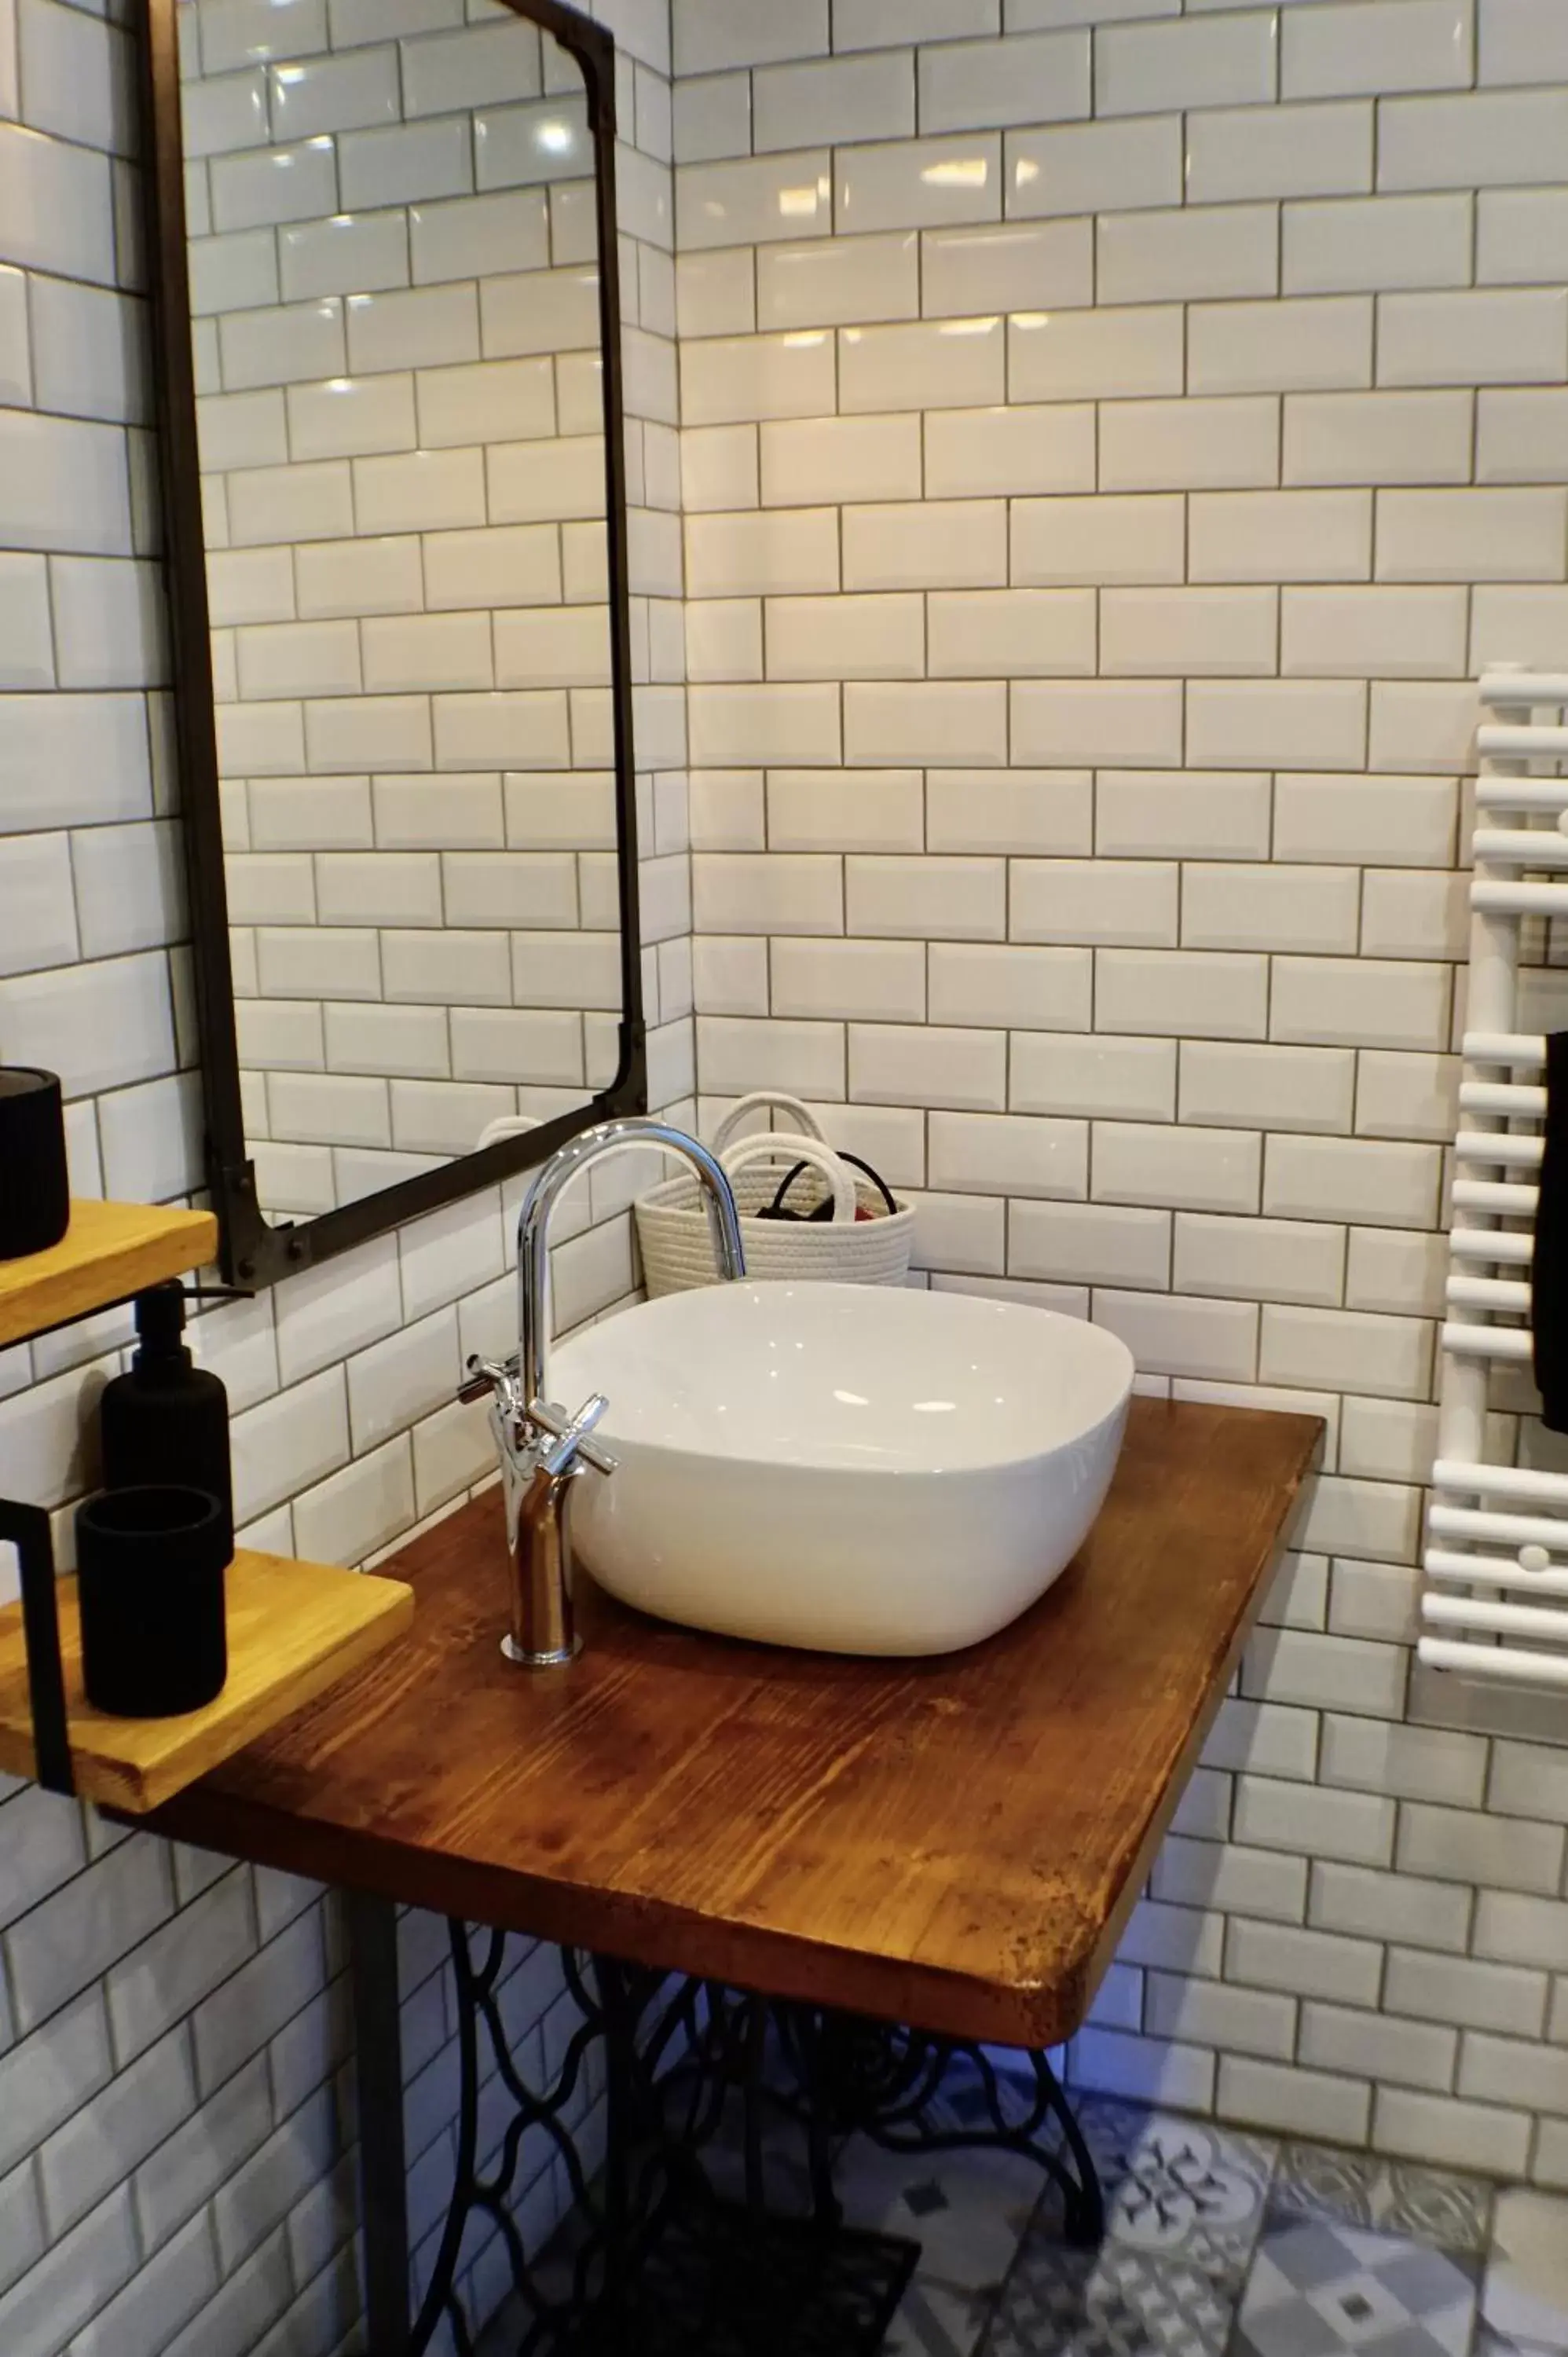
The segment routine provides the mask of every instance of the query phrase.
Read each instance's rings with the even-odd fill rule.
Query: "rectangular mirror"
[[[150,57],[160,350],[180,742],[212,1178],[229,1274],[252,1284],[320,1259],[537,1159],[586,1124],[643,1103],[614,197],[614,47],[598,27],[546,0],[153,0]]]

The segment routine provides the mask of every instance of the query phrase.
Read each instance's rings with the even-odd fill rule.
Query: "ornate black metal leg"
[[[848,2015],[782,2006],[778,2009],[785,2051],[793,2064],[807,2119],[816,2132],[859,2133],[891,2151],[924,2155],[967,2149],[1011,2151],[1037,2164],[1062,2196],[1066,2238],[1077,2247],[1092,2247],[1104,2233],[1104,2201],[1094,2160],[1045,2050],[1021,2055],[1032,2085],[999,2071],[983,2046]],[[954,2089],[955,2071],[969,2083]],[[1047,2140],[1054,2125],[1060,2142]]]

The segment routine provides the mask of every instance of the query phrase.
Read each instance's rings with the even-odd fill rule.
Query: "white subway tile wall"
[[[512,1108],[522,1071],[562,1051],[558,1033],[467,1040],[462,1076],[426,1079],[401,1059],[456,977],[478,1019],[554,1006],[584,1055],[582,1009],[619,1006],[603,795],[580,776],[582,826],[563,832],[559,769],[490,750],[467,706],[549,665],[564,716],[608,763],[571,628],[602,600],[596,545],[562,500],[575,450],[596,430],[596,384],[539,358],[502,307],[485,362],[467,363],[451,285],[499,269],[536,273],[557,333],[549,234],[575,276],[585,257],[558,184],[551,219],[520,188],[453,187],[446,111],[538,94],[539,48],[526,26],[473,27],[442,0],[306,0],[292,9],[298,78],[264,88],[249,0],[209,0],[189,130],[208,156],[194,190],[206,364],[220,364],[215,316],[225,313],[237,389],[203,402],[209,460],[229,481],[229,541],[213,571],[221,688],[269,700],[226,707],[247,780],[253,902],[234,946],[291,1084],[318,1080],[328,1045],[294,994],[331,1002],[333,1021],[404,1025],[363,1122],[362,1183],[381,1183],[402,1137],[439,1137],[439,1091],[463,1077],[468,1114]],[[20,81],[13,10],[0,6],[0,1059],[52,1062],[67,1076],[74,1190],[188,1200],[203,1183],[152,453],[131,43],[96,10],[27,0]],[[317,1887],[115,1831],[76,1805],[0,1779],[0,2172],[10,2172],[0,2280],[0,2343],[10,2357],[103,2357],[136,2347],[177,2357],[329,2357],[358,2343],[349,2021],[338,1913]],[[358,1564],[468,1495],[489,1474],[483,1429],[449,1398],[462,1352],[504,1344],[514,1188],[462,1204],[262,1298],[200,1319],[196,1344],[230,1386],[241,1507],[256,1544]],[[607,0],[594,9],[621,42],[623,280],[636,583],[633,637],[644,749],[645,984],[658,1100],[693,1118],[680,573],[657,553],[679,530],[666,6]],[[129,1335],[116,1312],[0,1362],[0,1491],[62,1509],[95,1480],[91,1405]],[[444,1926],[413,1914],[402,1922],[416,2278],[428,2269],[450,2159],[455,2091]],[[459,933],[423,931],[431,859],[502,847],[550,877],[580,843],[586,930],[558,903]],[[566,1222],[556,1273],[564,1318],[591,1318],[631,1290],[628,1180],[619,1168]],[[467,452],[498,444],[497,415],[553,434],[557,482],[500,471],[505,519],[466,521]],[[348,203],[385,210],[290,226],[274,154],[311,169],[312,142],[351,122],[339,142]],[[368,618],[364,674],[379,706],[355,759],[328,722]],[[475,678],[471,624],[504,605],[547,627],[539,642],[499,647],[497,677]],[[515,2018],[541,2020],[560,1995],[553,1951],[519,1956]],[[403,468],[416,436],[455,474],[433,530]],[[336,899],[303,963],[295,918],[307,872]],[[548,2170],[525,2196],[530,2230],[548,2229],[563,2190]],[[350,538],[357,487],[386,503],[374,544]],[[493,2246],[472,2269],[477,2312],[499,2299]],[[360,391],[328,399],[314,381],[348,362]],[[303,784],[306,745],[330,748],[332,774]],[[340,342],[342,298],[365,293],[365,313]],[[392,123],[400,58],[409,130]],[[295,575],[279,538],[307,533]]]
[[[1410,1674],[1422,1483],[1431,1461],[1444,1146],[1452,1135],[1464,930],[1460,815],[1480,660],[1568,664],[1568,52],[1551,9],[1508,0],[830,0],[801,10],[674,0],[688,654],[697,772],[692,791],[697,1071],[705,1108],[768,1079],[802,1090],[849,1143],[884,1152],[921,1208],[918,1281],[1078,1308],[1127,1338],[1150,1391],[1323,1413],[1330,1428],[1290,1586],[1271,1607],[1208,1756],[1223,1770],[1181,1814],[1123,1954],[1159,1968],[1070,2053],[1079,2085],[1149,2087],[1245,2122],[1560,2179],[1568,2089],[1540,2042],[1568,2018],[1567,1717],[1546,1703],[1508,1745],[1464,1725],[1464,1699]]]

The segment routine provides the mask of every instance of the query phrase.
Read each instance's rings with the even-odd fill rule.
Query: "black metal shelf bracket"
[[[50,1521],[45,1510],[0,1498],[0,1543],[11,1543],[18,1553],[29,1698],[33,1725],[37,1781],[47,1790],[71,1797],[76,1790],[70,1742]]]

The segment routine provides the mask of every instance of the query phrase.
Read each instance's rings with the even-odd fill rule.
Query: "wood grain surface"
[[[1316,1419],[1137,1398],[1110,1501],[1076,1564],[1022,1620],[972,1652],[922,1662],[866,1661],[763,1648],[684,1631],[633,1614],[584,1582],[584,1655],[565,1671],[528,1674],[502,1660],[506,1567],[499,1495],[489,1493],[411,1544],[391,1566],[413,1583],[419,1608],[409,1637],[160,1813],[158,1828],[198,1844],[481,1921],[950,2033],[1023,2046],[1051,2044],[1080,2024],[1236,1663],[1323,1427]]]
[[[70,1229],[62,1242],[46,1252],[0,1263],[0,1348],[133,1295],[142,1288],[198,1268],[217,1255],[219,1225],[211,1212],[74,1199]]]
[[[411,1623],[413,1594],[403,1582],[241,1549],[226,1573],[229,1678],[216,1701],[198,1711],[165,1718],[121,1718],[90,1707],[82,1690],[77,1584],[73,1577],[60,1580],[59,1600],[72,1760],[80,1793],[130,1814],[142,1815],[251,1741],[387,1644]],[[35,1766],[20,1606],[0,1610],[0,1771],[29,1777]]]

